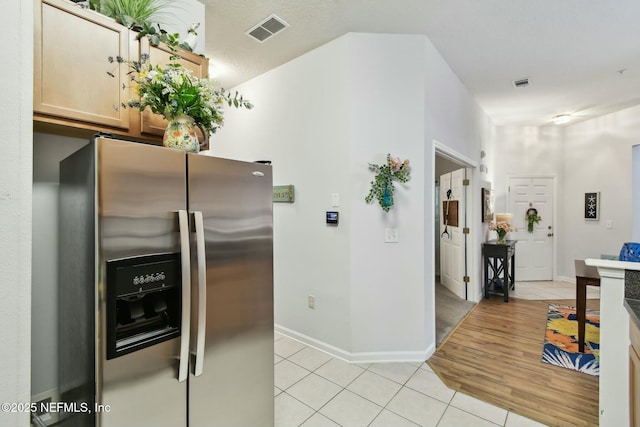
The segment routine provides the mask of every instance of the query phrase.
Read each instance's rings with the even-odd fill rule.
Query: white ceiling
[[[201,0],[206,6],[206,55],[210,58],[216,78],[226,87],[233,87],[349,32],[423,34],[428,37],[496,125],[548,125],[554,115],[572,113],[581,121],[640,103],[640,0],[307,0]],[[244,33],[272,13],[287,21],[290,26],[261,44]],[[512,80],[530,78],[530,87],[515,89]]]

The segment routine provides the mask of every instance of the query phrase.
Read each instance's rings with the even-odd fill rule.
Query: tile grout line
[[[388,406],[403,388],[406,388],[427,397],[446,404],[446,408],[437,422],[436,427],[437,427],[442,420],[447,410],[451,407],[483,420],[491,423],[495,425],[499,425],[488,419],[451,404],[455,396],[459,392],[454,390],[454,393],[449,401],[445,402],[432,396],[426,394],[407,385],[413,376],[422,369],[421,365],[417,367],[407,363],[415,369],[406,381],[401,383],[369,369],[377,364],[371,363],[366,369],[360,366],[363,370],[346,385],[343,386],[315,372],[335,358],[331,357],[312,371],[303,366],[288,359],[308,347],[304,347],[293,353],[288,357],[281,358],[310,372],[278,394],[283,393],[292,398],[313,411],[311,415],[303,420],[298,426],[300,427],[317,413],[338,425],[341,424],[319,411],[326,406],[345,390],[381,408],[371,421],[367,425],[369,426],[386,410],[397,416],[417,425],[415,422],[396,412],[388,408]],[[318,409],[311,407],[286,391],[304,379],[311,375],[312,373],[327,381],[342,388]],[[393,382],[401,386],[388,401],[384,406],[381,405],[347,388],[367,371],[375,375]],[[506,410],[506,414],[503,422],[500,426],[505,427],[510,411]],[[431,371],[424,369],[428,373]]]
[[[368,425],[369,426],[381,415],[384,410],[386,410],[408,421],[414,423],[413,421],[387,408],[389,404],[400,392],[406,385],[406,383],[421,369],[419,365],[403,384],[395,383],[402,385],[387,402],[378,413],[371,421]],[[395,382],[395,381],[374,372],[370,370],[370,372],[383,378],[386,378],[390,380]],[[370,367],[374,365],[371,363]]]

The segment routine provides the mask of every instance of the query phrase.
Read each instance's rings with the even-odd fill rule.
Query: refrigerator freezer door
[[[237,427],[274,426],[273,388],[273,288],[272,181],[271,166],[188,154],[189,211],[201,211],[203,216],[206,259],[206,323],[204,356],[201,375],[195,376],[191,370],[189,381],[189,427],[209,427],[214,426]],[[192,350],[198,330],[196,309],[192,307]],[[197,286],[193,286],[193,307],[198,307]]]
[[[180,252],[178,217],[178,211],[186,208],[186,160],[184,152],[149,145],[98,138],[97,142],[98,242],[98,311],[97,402],[109,406],[110,411],[97,413],[98,425],[104,427],[138,426],[171,427],[186,426],[187,382],[178,382],[180,338],[174,338],[128,354],[107,360],[105,356],[105,316],[107,307],[105,301],[105,264],[108,260],[152,254]]]

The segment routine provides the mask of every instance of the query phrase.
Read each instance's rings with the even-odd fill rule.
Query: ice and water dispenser
[[[107,359],[112,359],[172,338],[180,336],[181,270],[179,253],[148,255],[107,261],[106,279],[106,312],[107,316],[106,329]]]

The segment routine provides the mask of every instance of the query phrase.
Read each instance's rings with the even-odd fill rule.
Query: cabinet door
[[[129,59],[129,30],[103,15],[83,9],[72,3],[59,0],[45,0],[36,3],[35,11],[34,70],[34,113],[128,130],[130,111],[119,106],[126,101],[129,95],[126,65],[109,64],[108,57],[118,55]],[[107,71],[113,73],[115,78],[108,75]]]
[[[633,427],[640,427],[640,358],[634,347],[630,345],[629,349],[630,359],[630,413],[630,425]]]
[[[149,62],[154,65],[165,66],[171,62],[171,57],[173,54],[165,45],[157,46],[151,45],[146,37],[143,37],[140,42],[140,52],[149,54]],[[191,52],[181,50],[175,54],[181,57],[180,63],[185,68],[191,70],[194,75],[200,78],[208,76],[208,59],[200,56]],[[150,135],[163,135],[168,122],[162,116],[154,114],[147,108],[141,115],[141,122],[140,133]]]

